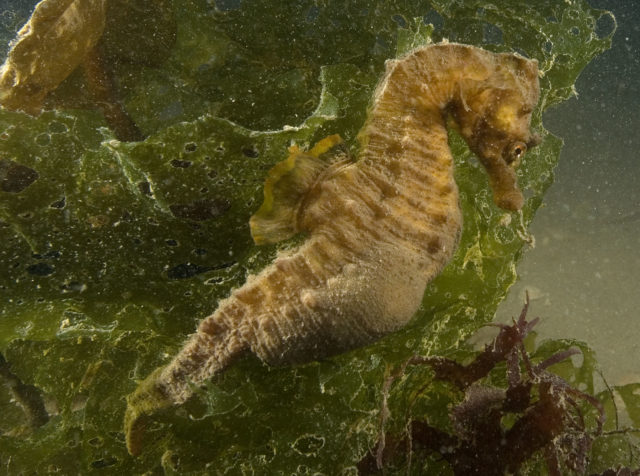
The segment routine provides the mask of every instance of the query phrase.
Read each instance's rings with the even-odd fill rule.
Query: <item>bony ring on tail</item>
[[[291,148],[289,157],[271,170],[266,181],[264,203],[251,220],[251,231],[257,244],[276,242],[305,230],[309,236],[295,251],[281,252],[274,262],[224,299],[213,314],[203,320],[177,356],[167,365],[153,372],[128,399],[125,421],[127,447],[132,455],[142,450],[145,420],[160,409],[185,402],[192,395],[194,387],[224,369],[243,351],[250,350],[270,365],[311,361],[366,345],[406,324],[418,309],[426,287],[453,255],[461,231],[462,221],[451,151],[448,146],[446,124],[449,117],[486,169],[496,205],[511,212],[522,208],[523,196],[517,185],[515,169],[525,152],[539,141],[530,131],[531,114],[539,99],[538,63],[515,54],[496,54],[468,45],[443,43],[416,49],[401,59],[386,62],[386,71],[377,88],[367,120],[358,137],[360,144],[357,160],[351,161],[338,135],[327,137],[308,151]]]

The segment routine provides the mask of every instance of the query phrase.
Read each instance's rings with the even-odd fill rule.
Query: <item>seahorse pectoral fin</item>
[[[142,450],[146,425],[150,416],[163,409],[170,407],[174,403],[163,390],[162,386],[158,384],[158,377],[164,368],[159,368],[146,378],[131,395],[127,396],[127,407],[125,413],[124,426],[127,450],[132,456],[136,456],[140,454]]]
[[[250,218],[250,227],[252,236],[256,244],[274,243],[289,238],[302,230],[298,228],[297,217],[300,207],[316,183],[318,183],[335,162],[332,158],[337,155],[336,148],[342,145],[343,141],[339,135],[333,135],[319,141],[310,151],[302,151],[296,146],[289,148],[290,154],[287,159],[276,164],[269,172],[264,184],[264,200],[262,205],[256,213]]]

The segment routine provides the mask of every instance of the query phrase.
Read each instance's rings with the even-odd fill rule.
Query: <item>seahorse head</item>
[[[460,82],[459,98],[451,103],[451,112],[470,148],[477,155],[487,171],[494,195],[494,201],[499,207],[509,210],[518,210],[522,207],[524,199],[518,185],[515,171],[526,151],[540,142],[538,136],[530,132],[531,115],[538,101],[539,95],[538,69],[537,62],[514,54],[496,54],[484,52],[485,56],[483,63],[488,76],[480,80],[476,78]]]

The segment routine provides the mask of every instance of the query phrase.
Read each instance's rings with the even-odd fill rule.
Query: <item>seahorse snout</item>
[[[514,169],[499,158],[492,160],[485,158],[482,162],[486,169],[488,174],[491,187],[493,191],[493,198],[496,205],[501,208],[510,211],[516,211],[521,209],[524,203],[524,197],[518,186],[516,174]]]
[[[517,211],[521,209],[524,203],[524,199],[522,194],[518,188],[513,190],[501,193],[494,193],[494,203],[499,207],[506,210],[511,211]]]

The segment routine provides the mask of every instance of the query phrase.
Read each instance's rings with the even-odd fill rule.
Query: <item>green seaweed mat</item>
[[[541,111],[572,96],[575,79],[589,61],[609,47],[614,23],[608,13],[592,9],[582,0],[540,0],[453,1],[236,1],[174,0],[179,39],[169,59],[158,68],[121,63],[115,71],[127,108],[148,138],[140,143],[118,143],[98,113],[72,110],[46,112],[37,118],[0,110],[0,349],[15,376],[39,390],[51,419],[34,428],[4,386],[0,388],[0,472],[7,474],[175,474],[355,474],[356,463],[376,440],[383,374],[413,353],[450,355],[480,326],[489,321],[516,277],[515,266],[529,238],[526,229],[551,182],[562,143],[541,126]],[[126,397],[147,374],[170,359],[199,320],[215,309],[217,301],[272,259],[277,248],[253,246],[247,220],[260,204],[265,171],[284,157],[291,142],[305,147],[332,133],[340,133],[352,147],[385,61],[430,38],[476,44],[495,51],[518,51],[540,61],[542,96],[533,126],[545,140],[525,158],[518,177],[528,199],[522,213],[511,218],[492,204],[486,176],[459,137],[451,136],[465,219],[464,235],[454,260],[427,290],[421,311],[407,328],[371,346],[329,360],[291,368],[270,368],[250,356],[216,379],[187,405],[160,415],[149,430],[146,451],[136,460],[127,454],[121,429]]]

